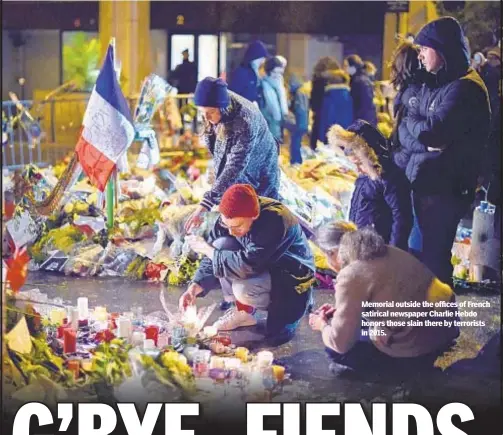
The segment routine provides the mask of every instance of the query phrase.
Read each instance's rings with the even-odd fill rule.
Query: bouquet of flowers
[[[155,74],[151,74],[143,82],[139,98],[134,114],[134,121],[136,133],[135,139],[144,142],[138,158],[137,167],[143,169],[148,169],[159,163],[160,159],[159,147],[156,136],[151,124],[153,116],[166,97],[170,87],[167,82]]]

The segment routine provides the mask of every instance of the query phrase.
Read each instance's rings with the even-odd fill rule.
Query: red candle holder
[[[145,331],[146,339],[152,339],[154,342],[157,347],[158,341],[159,331],[159,327],[154,325],[153,325],[145,327]]]
[[[68,328],[63,331],[63,340],[64,338],[63,347],[63,352],[67,354],[76,352],[77,337],[76,330],[75,332],[72,328]]]
[[[63,324],[57,328],[57,338],[62,339],[64,335],[64,331],[71,328],[71,325],[69,324]]]

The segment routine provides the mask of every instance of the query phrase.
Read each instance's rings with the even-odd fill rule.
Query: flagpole
[[[114,178],[113,173],[109,179],[107,185],[107,195],[106,199],[107,211],[107,225],[108,229],[112,229],[114,226],[114,204],[115,200],[114,189]]]

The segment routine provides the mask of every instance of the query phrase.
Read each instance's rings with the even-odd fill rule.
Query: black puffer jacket
[[[453,18],[445,17],[425,25],[416,37],[415,44],[435,49],[444,60],[445,64],[435,75],[435,81],[424,86],[419,94],[419,104],[410,110],[406,124],[411,135],[426,147],[441,149],[434,152],[414,154],[411,158],[410,164],[414,165],[416,174],[414,188],[424,194],[442,194],[458,196],[468,196],[473,195],[485,144],[488,138],[490,122],[490,108],[487,90],[479,74],[469,66],[469,54],[462,30],[458,22]]]
[[[351,77],[350,85],[353,104],[353,119],[356,120],[361,119],[366,121],[372,125],[377,127],[377,114],[374,102],[374,85],[367,75],[365,75],[361,70]]]
[[[428,152],[426,147],[415,138],[409,131],[406,124],[410,109],[419,104],[418,96],[423,85],[419,83],[411,83],[405,85],[398,93],[395,99],[394,106],[394,114],[396,126],[392,136],[392,140],[396,150],[393,156],[395,164],[404,171],[410,182],[415,182],[418,167],[415,163],[418,156],[422,159],[433,157],[433,153]]]

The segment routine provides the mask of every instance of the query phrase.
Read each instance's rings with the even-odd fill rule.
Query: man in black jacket
[[[407,129],[424,147],[424,153],[418,154],[414,163],[417,167],[417,176],[413,185],[415,210],[422,235],[422,261],[445,283],[452,283],[451,249],[460,219],[470,210],[490,126],[490,108],[487,89],[478,73],[469,65],[470,57],[464,34],[458,21],[451,17],[445,17],[429,23],[422,28],[414,41],[420,48],[419,59],[427,71],[434,75],[433,81],[424,85],[418,96],[419,102],[409,113],[406,121]]]
[[[202,297],[210,290],[220,285],[223,291],[232,294],[237,304],[215,323],[216,329],[225,331],[256,324],[255,313],[256,309],[267,311],[267,335],[273,338],[280,337],[291,338],[300,320],[305,313],[311,301],[311,288],[315,281],[314,272],[314,257],[298,220],[284,205],[274,200],[258,196],[251,185],[237,184],[228,189],[223,196],[219,206],[221,215],[207,241],[197,236],[188,236],[188,242],[194,251],[204,256],[192,283],[180,299],[180,310],[195,303],[196,297]]]

